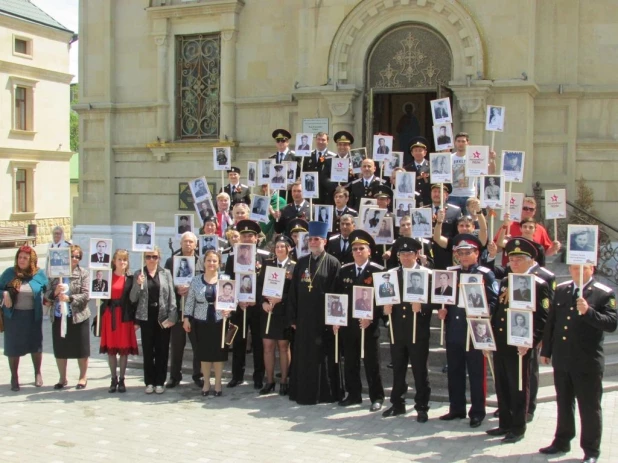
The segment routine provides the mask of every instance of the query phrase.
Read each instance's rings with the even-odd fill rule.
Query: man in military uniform
[[[416,393],[414,399],[418,422],[423,423],[427,422],[431,389],[429,384],[427,363],[429,352],[430,324],[432,309],[431,304],[411,303],[404,302],[399,304],[384,306],[384,315],[391,315],[394,342],[391,346],[391,352],[393,364],[393,385],[390,400],[393,405],[382,414],[386,417],[406,414],[405,397],[408,388],[406,377],[408,363],[411,361]],[[402,237],[398,255],[401,265],[396,272],[400,286],[402,286],[404,269],[418,269],[423,268],[416,263],[418,252],[421,248],[421,243],[410,237]],[[413,342],[414,319],[416,315],[417,320],[416,327],[416,343]]]
[[[274,227],[277,233],[283,233],[286,229],[288,224],[292,219],[299,218],[303,218],[308,219],[310,216],[310,206],[309,202],[303,199],[303,188],[301,182],[295,182],[291,187],[291,192],[292,202],[279,211],[274,211],[273,215],[276,220]]]
[[[473,286],[469,288],[468,298],[468,302],[472,308],[479,308],[483,307],[483,304],[482,295],[476,292],[476,290]]]
[[[274,184],[285,184],[287,180],[285,176],[283,175],[281,171],[282,171],[284,166],[282,165],[276,165],[275,164],[274,169],[276,171],[276,175],[271,179],[271,183]]]
[[[225,166],[227,163],[227,158],[226,154],[225,149],[220,148],[218,149],[217,150],[217,161],[218,165],[223,166]]]
[[[468,413],[470,420],[470,427],[475,428],[480,426],[486,415],[485,403],[486,397],[486,368],[485,357],[481,351],[474,349],[466,350],[466,338],[468,334],[468,328],[464,306],[450,305],[438,310],[439,319],[445,320],[446,328],[445,333],[448,370],[449,412],[439,418],[446,421],[466,417],[466,369],[470,384],[470,392],[471,406]],[[490,309],[494,308],[497,302],[497,286],[492,272],[485,267],[479,265],[479,257],[482,244],[474,235],[466,234],[461,234],[453,237],[453,250],[461,265],[447,268],[450,270],[456,270],[458,275],[465,274],[479,274],[482,278],[485,292]]]
[[[330,315],[330,316],[335,317],[339,317],[343,316],[343,307],[341,302],[339,296],[331,296]]]
[[[354,216],[346,214],[339,218],[340,233],[331,236],[328,241],[326,248],[326,252],[334,256],[342,265],[353,261],[352,250],[350,239],[350,235],[355,228]]]
[[[315,190],[315,184],[313,176],[309,174],[305,174],[304,179],[304,186],[305,186],[304,190],[308,192],[314,192]]]
[[[323,132],[318,132],[315,139],[316,143],[316,149],[312,151],[310,156],[306,156],[302,158],[302,172],[318,172],[320,197],[319,202],[321,204],[332,204],[332,198],[327,198],[328,185],[330,174],[330,170],[326,171],[327,160],[336,156],[336,153],[328,150],[328,142],[329,138],[327,133]]]
[[[335,189],[341,184],[338,182],[334,182],[330,180],[332,169],[332,163],[338,159],[346,159],[350,160],[350,169],[348,179],[348,184],[355,179],[352,169],[350,155],[351,146],[354,142],[354,137],[348,131],[339,131],[334,135],[334,140],[337,145],[337,155],[332,157],[326,158],[326,164],[323,170],[323,175],[329,179],[324,181],[324,185],[320,184],[321,192],[321,197],[322,203],[333,206],[334,194]]]
[[[373,310],[373,320],[363,319],[357,320],[352,317],[353,313],[349,305],[348,312],[348,325],[344,327],[333,326],[334,331],[340,330],[345,358],[344,366],[345,388],[347,392],[346,398],[339,402],[339,406],[348,406],[362,403],[361,391],[362,387],[360,375],[361,329],[365,329],[364,358],[363,359],[371,404],[370,411],[376,411],[381,410],[385,395],[380,372],[379,339],[380,332],[378,324],[381,310]],[[373,287],[373,273],[382,271],[383,267],[370,261],[372,249],[375,245],[373,238],[364,230],[356,230],[350,234],[352,246],[354,261],[343,266],[340,271],[335,286],[335,292],[341,294],[347,294],[350,305],[353,297],[353,286],[360,286]]]
[[[375,186],[384,183],[384,180],[375,176],[375,162],[371,159],[364,159],[361,164],[361,177],[351,182],[347,187],[350,192],[350,197],[349,204],[356,210],[360,210],[361,199],[374,196],[372,191]]]
[[[343,215],[350,215],[353,217],[358,217],[358,212],[347,205],[349,198],[349,194],[348,190],[344,187],[338,186],[334,192],[334,196],[335,208],[334,206],[335,219],[333,225],[333,233],[339,233],[340,229],[339,221]]]
[[[284,129],[277,129],[272,132],[272,138],[276,141],[277,152],[269,157],[271,159],[275,159],[275,164],[280,164],[285,161],[297,161],[293,151],[289,150],[289,141],[291,137],[290,132]]]
[[[410,274],[410,284],[407,290],[407,294],[411,294],[422,295],[424,291],[422,285],[422,276],[419,272],[414,272]],[[417,244],[410,243],[410,240],[407,239],[402,242],[409,243],[409,246],[413,246],[419,250],[421,249],[421,245],[415,239],[409,238]],[[413,252],[411,251],[400,251],[398,252]],[[414,251],[415,257],[417,251]],[[407,244],[404,249],[408,248]]]
[[[390,275],[387,273],[382,276],[383,282],[379,287],[379,297],[391,297],[395,296],[395,291],[394,286],[390,281]]]
[[[240,178],[241,170],[237,167],[232,167],[228,172],[228,178],[230,183],[221,189],[218,193],[225,192],[230,196],[231,202],[231,207],[239,203],[244,203],[250,206],[251,202],[250,191],[248,186],[240,183]]]
[[[422,207],[430,203],[430,167],[428,162],[425,158],[427,153],[427,140],[423,137],[417,137],[412,140],[409,150],[412,156],[412,161],[410,162],[408,157],[404,158],[404,167],[406,171],[412,172],[416,172],[416,193],[418,193],[417,200],[417,207]]]
[[[508,278],[504,278],[501,283],[499,303],[497,307],[492,313],[492,326],[496,340],[496,351],[493,355],[494,359],[499,416],[499,426],[486,432],[492,436],[504,436],[502,443],[514,443],[523,439],[526,429],[526,417],[530,384],[530,358],[532,354],[532,350],[526,347],[518,347],[507,344],[507,323],[509,302],[508,291]],[[517,237],[508,241],[504,250],[508,253],[509,265],[514,273],[527,273],[535,263],[534,258],[537,252],[534,243],[522,237]],[[550,292],[548,284],[540,278],[535,276],[535,283],[536,295],[533,323],[533,349],[537,348],[542,339],[543,331],[550,306]],[[522,391],[518,386],[520,373],[522,377]],[[518,367],[521,358],[522,370]]]
[[[243,312],[247,311],[246,321],[247,325],[247,331],[251,330],[251,335],[254,365],[253,379],[254,383],[254,389],[262,389],[265,370],[263,350],[263,345],[260,328],[260,313],[262,309],[258,304],[242,302],[238,304],[240,309],[233,312],[231,319],[232,323],[236,324],[242,331],[243,327]],[[232,379],[226,386],[231,388],[241,384],[244,380],[246,349],[247,339],[243,337],[241,332],[234,339],[232,350],[233,354],[232,365]],[[237,228],[240,234],[240,244],[257,244],[257,238],[261,230],[259,224],[251,220],[242,220],[237,223]],[[257,273],[265,260],[271,254],[261,249],[257,249],[255,264]],[[225,273],[233,280],[235,279],[234,264],[234,259],[231,255],[226,262]]]
[[[437,243],[436,237],[442,236],[447,239],[454,237],[458,232],[457,224],[462,215],[461,209],[457,206],[447,203],[448,196],[452,188],[450,184],[433,184],[431,187],[431,204],[433,221],[434,239],[432,245],[432,250],[434,258],[434,267],[437,269],[444,269],[452,264],[452,253],[446,248],[444,248]],[[441,197],[445,206],[443,212],[440,211]]]
[[[614,290],[593,279],[594,267],[590,265],[570,265],[569,271],[573,279],[562,283],[556,289],[553,306],[550,310],[543,337],[541,352],[541,363],[546,364],[552,363],[554,371],[554,384],[557,396],[558,420],[554,439],[551,445],[540,449],[541,453],[550,455],[570,451],[570,441],[576,436],[574,408],[576,398],[580,414],[581,430],[580,446],[584,451],[584,463],[596,463],[600,455],[600,447],[602,431],[602,417],[601,402],[604,361],[603,341],[605,332],[614,332],[617,327],[616,300]],[[577,286],[580,281],[584,282],[583,291]]]

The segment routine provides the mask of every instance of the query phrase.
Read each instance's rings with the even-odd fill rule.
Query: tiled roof
[[[2,14],[29,21],[69,32],[73,32],[68,29],[57,21],[55,19],[28,0],[0,0],[0,14]]]

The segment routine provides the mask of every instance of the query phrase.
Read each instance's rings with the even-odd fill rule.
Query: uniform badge
[[[544,309],[548,309],[549,307],[549,298],[544,298],[542,301],[542,306]]]
[[[552,289],[555,290],[557,285],[555,280],[552,285]]]
[[[610,298],[609,302],[610,306],[610,307],[615,308],[616,308],[616,302],[615,298]]]

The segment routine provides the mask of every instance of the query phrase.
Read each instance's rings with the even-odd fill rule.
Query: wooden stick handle
[[[268,315],[266,327],[265,332],[265,334],[269,335],[269,329],[271,320],[272,312],[269,312]]]
[[[365,330],[363,327],[361,330],[361,359],[364,359],[364,348],[365,334]]]
[[[488,357],[490,356],[486,357],[486,360],[489,365],[490,370],[494,384],[495,382],[495,376],[493,364],[493,357]]]
[[[557,223],[557,219],[554,219],[554,240],[557,241],[558,241],[558,236]]]
[[[440,183],[440,209],[444,209],[444,206],[443,183]]]
[[[469,324],[466,331],[466,352],[469,352],[470,348],[470,337]]]
[[[440,346],[444,346],[444,333],[445,321],[443,318],[441,321],[440,340]],[[442,304],[442,305],[441,309],[445,309],[445,304]]]
[[[184,316],[185,300],[185,296],[182,296],[180,300],[181,317],[180,320],[182,323],[184,320]]]
[[[390,313],[388,316],[389,324],[390,338],[391,344],[394,344],[394,336],[392,322],[392,317]]]
[[[521,391],[523,390],[522,383],[522,374],[523,366],[522,362],[523,360],[521,355],[518,355],[519,368],[518,369],[518,390]]]
[[[246,339],[246,310],[247,309],[243,310],[243,339]]]
[[[492,131],[491,140],[491,151],[494,151],[495,139],[495,131]]]
[[[417,343],[416,342],[417,324],[417,312],[414,312],[413,319],[413,344]]]
[[[144,278],[145,280],[144,269],[143,271],[144,265],[144,254],[142,251],[141,256],[141,271]],[[140,289],[144,290],[144,282],[142,282]]]
[[[338,329],[335,333],[335,363],[338,363]]]
[[[97,336],[100,336],[101,335],[100,330],[101,318],[100,301],[97,299],[95,299],[95,304],[97,307],[97,317],[96,330]],[[112,318],[113,316],[113,311],[112,313]]]
[[[493,213],[490,217],[490,231],[488,239],[494,240],[493,239],[494,235],[494,217]]]
[[[226,320],[227,320],[224,316],[222,326],[222,334],[221,345],[221,349],[224,349],[225,345],[226,324]]]

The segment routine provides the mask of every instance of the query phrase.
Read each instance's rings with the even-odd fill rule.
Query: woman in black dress
[[[45,296],[47,300],[53,301],[52,333],[53,347],[60,378],[54,389],[63,389],[68,383],[66,374],[68,359],[77,359],[79,368],[79,379],[76,389],[85,389],[87,382],[87,375],[88,359],[90,355],[90,340],[89,321],[91,312],[88,306],[90,285],[90,279],[88,270],[80,267],[79,263],[83,255],[81,247],[73,244],[70,248],[71,256],[71,276],[53,279]]]
[[[216,252],[211,250],[206,252],[204,259],[205,274],[195,276],[191,282],[185,304],[183,325],[187,334],[193,330],[197,344],[195,355],[199,358],[204,379],[204,385],[202,391],[202,396],[208,396],[210,392],[210,370],[214,368],[215,380],[214,397],[222,396],[222,376],[223,366],[228,358],[227,347],[222,348],[222,325],[225,318],[229,317],[230,311],[215,311],[215,305],[217,290],[217,283],[219,279],[220,255]]]
[[[275,347],[278,345],[281,375],[281,379],[279,391],[280,395],[287,395],[289,390],[288,379],[288,374],[290,362],[289,335],[289,324],[286,314],[287,298],[295,262],[290,259],[289,255],[294,243],[288,236],[280,235],[275,241],[275,257],[271,259],[265,259],[258,280],[258,298],[261,298],[261,305],[263,309],[260,317],[261,331],[264,349],[264,357],[266,376],[266,383],[260,391],[260,395],[267,394],[275,390],[274,374],[275,354]],[[279,267],[285,272],[285,280],[282,298],[261,296],[266,266]],[[269,313],[271,316],[267,334],[266,330]]]

